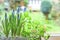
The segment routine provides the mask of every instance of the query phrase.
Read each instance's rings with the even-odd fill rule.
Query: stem
[[[48,20],[48,14],[46,14],[46,20]]]
[[[41,40],[41,36],[38,38]]]

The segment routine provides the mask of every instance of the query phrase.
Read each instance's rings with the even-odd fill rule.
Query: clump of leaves
[[[6,37],[8,37],[10,30],[9,22],[7,16],[6,12],[5,14],[5,20],[2,21],[3,29],[3,33],[4,33]]]
[[[29,16],[29,12],[19,13],[18,11],[17,15],[13,15],[15,14],[13,12],[12,15],[9,16],[9,23],[11,27],[10,28],[12,36],[20,36],[25,34],[23,34],[24,32],[24,27],[26,27],[25,24],[26,24],[30,21],[31,17]],[[23,32],[23,33],[22,34],[22,32]]]
[[[9,21],[11,33],[12,36],[16,36],[17,25],[16,24],[16,14],[15,16],[13,12],[10,16],[9,14]]]
[[[15,13],[12,13],[9,17],[9,21],[6,20],[6,23],[8,24],[4,24],[9,27],[7,28],[6,26],[7,29],[10,28],[9,31],[11,30],[12,37],[13,36],[21,36],[29,38],[28,40],[39,40],[39,38],[43,37],[47,39],[50,37],[44,37],[44,33],[47,31],[45,29],[47,28],[44,28],[44,24],[43,26],[40,21],[34,20],[32,20],[32,19],[29,12],[25,11],[27,12],[21,13],[19,14],[18,12],[17,16],[13,14]],[[4,28],[4,25],[3,26]],[[6,31],[7,33],[7,30]]]
[[[39,38],[43,37],[47,40],[49,38],[47,34],[47,36],[44,36],[45,31],[46,33],[46,29],[43,24],[42,26],[41,23],[39,21],[33,20],[34,21],[31,20],[30,22],[26,23],[24,29],[24,33],[23,31],[24,36],[29,38],[29,40],[40,40],[38,39],[42,40]],[[48,27],[47,26],[47,28],[48,28]],[[47,38],[46,39],[46,37],[47,37]]]
[[[17,24],[18,22],[18,26],[17,31],[18,29],[17,33],[19,33],[23,36],[26,36],[27,32],[25,32],[25,27],[26,27],[28,26],[24,26],[29,22],[30,22],[31,18],[29,15],[29,12],[26,11],[26,12],[20,14],[20,21],[18,20]]]

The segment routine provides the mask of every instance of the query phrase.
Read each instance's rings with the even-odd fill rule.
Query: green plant
[[[27,24],[30,19],[31,19],[28,12],[23,12],[25,13],[17,13],[17,15],[13,15],[15,14],[13,12],[9,17],[9,23],[11,27],[10,28],[12,36],[21,36],[22,32],[24,31],[24,27],[27,27],[23,25]]]
[[[17,35],[20,36],[20,32],[21,28],[20,23],[20,17],[18,13],[17,15]]]
[[[3,29],[3,33],[4,33],[6,37],[8,37],[10,30],[9,22],[7,16],[6,12],[5,14],[5,20],[2,21]]]
[[[13,12],[10,16],[9,14],[9,21],[11,33],[11,36],[14,36],[12,37],[16,36],[17,25],[16,24],[16,16]]]
[[[34,20],[29,21],[31,22],[26,23],[24,28],[24,32],[21,32],[24,34],[22,35],[29,38],[29,40],[41,40],[41,37],[43,37],[47,40],[48,40],[49,36],[50,35],[44,36],[44,33],[48,30],[46,30],[48,27],[45,28],[44,25],[41,24],[40,21]]]
[[[15,15],[13,12],[11,15],[9,15],[9,21],[6,20],[6,23],[4,24],[4,21],[3,24],[4,24],[3,27],[5,27],[4,29],[6,29],[7,28],[6,33],[9,27],[9,33],[11,29],[11,36],[16,37],[16,36],[23,36],[23,37],[27,37],[28,38],[28,40],[39,40],[41,37],[44,37],[47,40],[49,38],[49,36],[44,36],[44,33],[46,32],[46,30],[48,27],[46,26],[46,29],[45,26],[44,26],[45,24],[41,23],[41,20],[39,20],[37,21],[37,20],[33,20],[30,14],[27,10],[26,12],[23,13],[17,13],[17,15]],[[4,26],[5,24],[7,27]],[[8,32],[7,34],[9,34]],[[48,24],[48,22],[47,23]],[[7,23],[7,24],[6,24]],[[5,30],[4,30],[5,31]]]
[[[20,36],[22,27],[24,22],[24,17],[21,16],[24,14],[21,13],[19,14],[17,14],[17,36]]]
[[[21,32],[22,36],[23,36],[27,37],[30,33],[25,31],[28,30],[24,28],[27,28],[30,23],[31,25],[30,21],[31,23],[31,17],[29,13],[30,12],[24,12],[25,13],[22,15],[25,15],[21,17],[25,17],[21,20],[23,21],[24,21],[22,33]],[[23,20],[23,19],[24,19],[25,20]]]

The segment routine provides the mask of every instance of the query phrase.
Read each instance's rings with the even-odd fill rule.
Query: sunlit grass
[[[60,33],[60,27],[56,25],[57,24],[59,23],[56,23],[55,25],[55,21],[53,20],[49,20],[47,21],[51,24],[49,24],[51,28],[50,29],[49,28],[47,32],[59,33]],[[41,21],[41,23],[47,22],[45,20],[45,19],[44,15],[42,13],[38,12],[33,12],[31,15],[32,19],[37,21]]]

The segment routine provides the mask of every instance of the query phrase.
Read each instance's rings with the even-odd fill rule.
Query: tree
[[[42,1],[41,6],[41,10],[46,17],[46,19],[48,19],[48,15],[50,12],[52,8],[52,6],[50,2],[48,1]]]

